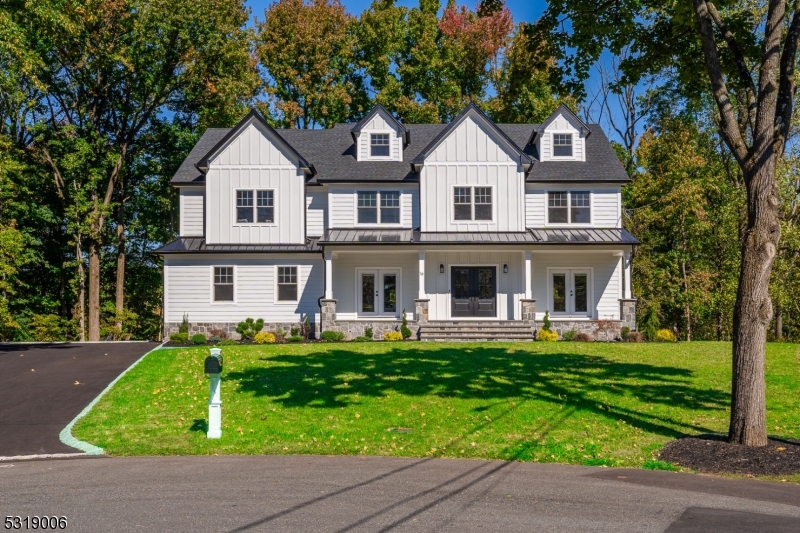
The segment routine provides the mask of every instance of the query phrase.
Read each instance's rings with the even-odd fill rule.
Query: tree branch
[[[795,0],[795,5],[791,23],[788,30],[780,63],[779,84],[779,90],[776,105],[775,123],[776,135],[776,153],[782,154],[785,142],[789,132],[793,110],[793,102],[797,87],[794,78],[795,65],[798,47],[798,40],[800,40],[800,0]]]

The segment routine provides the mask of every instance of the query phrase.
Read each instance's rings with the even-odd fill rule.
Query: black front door
[[[451,317],[496,317],[496,267],[452,267],[451,274],[451,288],[452,310]]]

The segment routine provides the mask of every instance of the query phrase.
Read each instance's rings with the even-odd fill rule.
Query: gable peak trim
[[[394,117],[394,115],[378,102],[363,118],[356,123],[350,131],[354,141],[367,123],[377,114],[383,112],[388,118],[397,127],[403,138],[404,147],[410,143],[410,133],[408,129]]]
[[[592,131],[586,123],[564,104],[560,104],[556,110],[544,121],[539,126],[533,130],[527,144],[532,144],[534,141],[537,135],[542,135],[550,124],[560,115],[566,115],[579,124],[579,130],[584,137],[588,137]]]

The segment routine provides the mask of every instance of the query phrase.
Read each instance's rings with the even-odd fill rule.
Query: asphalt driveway
[[[139,358],[158,344],[147,342],[127,342],[125,343],[0,344],[0,456],[64,453],[75,453],[80,451],[60,443],[59,432],[117,376]]]

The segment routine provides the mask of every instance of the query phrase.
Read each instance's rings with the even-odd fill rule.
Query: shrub
[[[404,338],[402,333],[398,331],[389,331],[391,332],[387,332],[384,336],[384,340],[389,341],[395,342],[396,341],[400,341]]]
[[[586,333],[582,332],[578,333],[574,336],[574,341],[577,342],[593,342],[594,340],[591,336]]]
[[[639,325],[639,329],[648,341],[653,341],[657,340],[657,332],[660,327],[660,320],[658,315],[659,311],[657,304],[650,303],[644,310],[642,314],[642,319]]]
[[[220,340],[225,340],[229,339],[229,336],[227,332],[221,329],[213,329],[209,332],[212,337],[216,337]]]
[[[276,339],[277,342],[285,342],[286,333],[283,329],[279,328],[274,332]]]
[[[61,317],[54,314],[47,314],[45,315],[33,314],[29,326],[29,332],[35,341],[62,341],[66,340]]]
[[[570,342],[570,341],[574,341],[577,333],[575,329],[564,332],[562,336],[562,340]]]
[[[226,340],[221,340],[218,345],[219,346],[235,346],[240,344],[237,340],[229,339],[224,339]]]
[[[190,340],[192,345],[204,345],[208,342],[205,335],[201,333],[193,334]]]
[[[324,331],[321,335],[322,340],[328,342],[335,342],[344,340],[344,333],[336,331]]]
[[[219,336],[211,336],[209,339],[212,343],[217,344],[222,340]]]
[[[538,332],[537,339],[541,341],[558,341],[558,336],[557,332],[546,330],[542,327]]]
[[[252,318],[248,318],[244,321],[240,322],[237,326],[236,331],[240,334],[243,339],[253,339],[257,333],[259,333],[263,328],[264,320],[260,318],[254,321]]]
[[[302,342],[305,338],[299,335],[293,335],[287,338],[286,337],[286,341],[292,343]]]
[[[549,318],[549,310],[546,310],[543,320],[543,325],[542,330],[550,332],[551,330],[551,322]]]
[[[177,332],[179,333],[174,333],[170,335],[170,341],[177,344],[187,344],[189,340],[188,333],[182,332]]]
[[[300,328],[298,327],[292,327],[291,330],[291,335],[292,337],[297,336],[299,336],[300,330]]]
[[[372,340],[372,339],[369,338],[364,336],[359,336],[355,338],[354,337],[353,342],[368,342]]]
[[[402,339],[407,339],[411,337],[412,333],[408,326],[407,318],[405,309],[403,309],[402,314],[402,322],[400,330],[401,336],[402,334]]]
[[[624,338],[625,342],[639,343],[644,342],[644,337],[641,332],[635,331],[633,331],[628,333],[628,335]]]
[[[372,340],[374,335],[373,330],[371,327],[369,327],[365,329],[365,335],[363,335],[367,338],[365,339]]]
[[[188,314],[184,313],[182,321],[180,326],[179,327],[179,333],[186,333],[188,337],[188,334],[189,329]]]
[[[269,332],[259,332],[254,336],[253,341],[258,344],[262,344],[275,343],[276,341],[276,337],[273,333]]]
[[[313,334],[313,330],[310,322],[310,318],[307,313],[302,323],[301,335],[307,339],[311,338]]]
[[[660,342],[674,342],[677,340],[675,334],[671,330],[667,329],[659,329],[656,334],[656,340]]]
[[[625,327],[622,327],[620,332],[620,336],[623,340],[627,340],[626,339],[629,334],[631,330],[628,326],[623,326]]]

